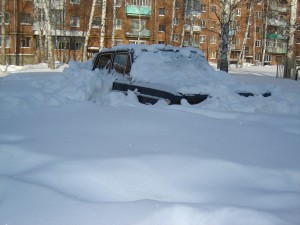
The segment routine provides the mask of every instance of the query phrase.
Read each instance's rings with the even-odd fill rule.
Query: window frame
[[[70,0],[70,4],[80,4],[80,0]]]
[[[70,16],[70,27],[80,27],[80,16]],[[71,22],[75,21],[71,19],[75,19],[73,18],[78,18],[78,20],[76,20],[76,26]]]
[[[29,36],[22,36],[20,42],[21,47],[20,45],[20,47],[23,48],[31,48],[31,37]]]

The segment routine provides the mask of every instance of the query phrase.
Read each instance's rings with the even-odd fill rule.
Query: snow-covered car
[[[184,48],[161,45],[122,45],[108,49],[104,49],[95,56],[93,63],[93,70],[99,69],[106,70],[115,77],[112,87],[113,90],[120,91],[126,94],[129,91],[133,91],[137,96],[140,102],[153,104],[163,98],[169,104],[181,104],[182,100],[186,100],[190,104],[197,104],[212,96],[221,87],[227,87],[234,86],[235,82],[232,78],[225,73],[215,71],[208,63],[204,57],[203,52],[194,48]],[[236,88],[235,94],[247,97],[257,95],[254,93]],[[271,93],[264,93],[263,96],[269,96]]]

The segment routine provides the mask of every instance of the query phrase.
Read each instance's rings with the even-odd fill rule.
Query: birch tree
[[[39,48],[40,57],[39,58],[39,62],[45,62],[45,46],[44,35],[44,24],[45,24],[43,20],[44,16],[44,14],[42,8],[42,4],[41,6],[38,0],[34,0],[34,10],[36,17],[36,21],[35,21],[37,25],[38,36]]]
[[[42,0],[44,10],[45,14],[46,30],[46,37],[48,45],[48,67],[52,69],[55,69],[55,64],[53,50],[52,32],[51,22],[50,17],[50,7],[49,2],[46,0]],[[48,5],[47,3],[48,2]]]
[[[253,47],[252,51],[253,53],[253,58],[254,56],[253,61],[255,63],[256,48],[255,44],[257,39],[256,30],[257,26],[256,28],[256,16],[254,12],[253,13],[253,31],[254,29],[253,36],[253,45],[252,43]]]
[[[88,29],[87,30],[85,38],[83,54],[83,61],[86,61],[87,59],[87,52],[89,39],[92,26],[93,20],[94,20],[94,16],[96,1],[98,0],[93,0],[92,2],[91,11],[89,19]]]
[[[171,27],[170,42],[171,46],[173,43],[174,27],[175,23],[175,14],[176,0],[173,0],[172,5],[172,14]]]
[[[268,16],[269,12],[268,11],[270,3],[270,0],[267,0],[266,3],[264,10],[265,15],[264,18],[264,27],[263,31],[264,33],[263,42],[262,57],[261,61],[262,59],[262,65],[264,65],[265,56],[266,54],[267,42],[267,38],[268,22]]]
[[[297,78],[294,76],[296,75],[294,57],[294,47],[296,27],[297,9],[297,0],[291,0],[290,3],[290,16],[288,28],[289,28],[288,33],[287,53],[286,61],[285,66],[284,74],[284,78],[289,78],[293,79]]]
[[[253,1],[250,1],[250,5],[248,13],[246,29],[243,39],[242,45],[242,49],[239,55],[238,61],[236,66],[238,67],[240,65],[242,67],[243,67],[245,51],[246,44],[249,31],[251,21],[251,17],[253,12]]]
[[[181,47],[185,46],[184,45],[185,34],[185,30],[187,26],[187,10],[188,4],[187,0],[185,0],[184,3],[184,24],[182,29],[182,33],[181,38],[182,36],[181,41]]]
[[[113,15],[112,34],[112,40],[111,47],[115,46],[115,37],[116,21],[116,0],[113,0],[113,8],[112,6],[113,10],[113,14],[112,17]]]
[[[230,26],[233,22],[237,8],[246,1],[238,0],[221,0],[219,3],[220,10],[220,14],[217,16],[219,20],[220,24],[220,43],[219,48],[220,50],[218,62],[219,62],[219,66],[220,70],[227,72],[228,72],[228,68],[229,62],[228,64],[229,46]]]
[[[101,22],[100,37],[100,44],[99,48],[100,48],[99,50],[103,49],[104,45],[105,32],[106,18],[106,10],[107,2],[108,1],[104,0],[102,2],[102,11]]]
[[[221,35],[220,48],[221,52],[220,57],[220,70],[227,72],[228,72],[228,49],[229,37],[230,19],[231,21],[230,14],[230,2],[229,0],[225,0],[220,2],[221,3],[220,20]]]
[[[5,21],[5,14],[6,4],[6,0],[2,0],[1,17],[1,64],[4,65],[6,64],[6,60],[5,45],[6,38]]]

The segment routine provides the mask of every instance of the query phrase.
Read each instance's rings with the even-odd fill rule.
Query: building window
[[[175,8],[178,8],[176,9],[180,8],[180,4],[178,0],[176,0],[175,3]]]
[[[96,0],[96,5],[101,5],[102,1],[103,0]]]
[[[4,22],[5,24],[9,24],[10,20],[10,13],[6,12],[4,14]],[[2,24],[3,17],[0,17],[0,24]]]
[[[165,32],[165,24],[159,24],[159,32]]]
[[[201,27],[204,28],[206,27],[206,21],[205,20],[201,20],[200,23]]]
[[[241,16],[241,9],[237,9],[236,12],[236,16]]]
[[[115,29],[117,30],[121,30],[122,28],[122,19],[116,19],[116,22],[115,27],[116,25]]]
[[[216,36],[212,36],[210,42],[212,44],[216,44]]]
[[[255,54],[255,61],[260,61],[261,59],[260,54]]]
[[[206,36],[204,35],[200,35],[200,43],[205,43]]]
[[[210,51],[210,59],[216,59],[216,51]]]
[[[212,5],[211,8],[211,12],[216,13],[217,9],[216,5]]]
[[[70,42],[70,49],[73,50],[81,50],[82,48],[82,39],[77,37],[71,37]]]
[[[214,29],[216,28],[216,21],[211,21],[211,28]]]
[[[21,24],[32,24],[32,18],[30,13],[21,13],[20,16],[20,20]]]
[[[256,33],[260,33],[261,31],[261,27],[260,26],[256,26]]]
[[[67,47],[67,42],[65,37],[56,37],[55,42],[55,49],[66,49]]]
[[[116,7],[121,7],[122,5],[122,0],[117,0],[116,3]]]
[[[266,62],[270,62],[272,58],[271,55],[265,55],[265,57],[264,61]]]
[[[31,37],[22,37],[21,40],[21,48],[29,48],[31,45]]]
[[[65,20],[64,15],[64,11],[62,10],[56,9],[52,9],[52,11],[50,15],[51,19],[51,22],[55,27],[64,25]]]
[[[143,6],[151,6],[151,0],[133,0],[129,1],[130,5]]]
[[[70,26],[73,27],[80,27],[80,17],[78,16],[71,16],[70,19]]]
[[[9,36],[6,36],[5,39],[5,48],[10,48],[10,40]],[[2,42],[2,38],[0,35],[0,44]],[[1,49],[1,44],[0,47]]]
[[[131,22],[131,29],[136,30],[144,29],[146,24],[146,20],[141,20],[141,24],[139,24],[139,19],[132,19]]]
[[[262,12],[258,11],[255,12],[255,16],[257,19],[261,19],[262,17]]]
[[[261,45],[261,40],[256,40],[255,43],[255,47],[260,47]]]
[[[205,4],[201,4],[201,12],[206,12],[206,5]]]
[[[158,44],[164,44],[166,42],[162,41],[158,41]]]
[[[174,25],[178,25],[179,24],[179,20],[178,17],[175,17],[174,20]]]
[[[178,42],[179,40],[179,35],[177,34],[173,34],[172,39],[172,41]]]
[[[70,3],[73,4],[80,4],[80,0],[70,0]]]
[[[245,48],[245,54],[247,54],[247,56],[250,52],[250,48],[248,46],[246,47]]]
[[[101,18],[99,17],[94,17],[92,23],[92,28],[100,28],[101,22]]]
[[[164,16],[165,14],[165,8],[159,8],[159,16]]]

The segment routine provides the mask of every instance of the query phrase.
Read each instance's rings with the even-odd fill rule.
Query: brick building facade
[[[115,19],[113,17],[113,0],[107,0],[105,29],[104,47],[111,47],[113,40],[112,34],[113,22],[115,23],[115,32],[114,39],[115,45],[133,43],[156,44],[164,44],[178,46],[193,46],[202,50],[209,61],[216,62],[218,55],[220,27],[218,17],[219,6],[218,1],[206,0],[199,1],[195,1],[192,11],[185,7],[185,0],[176,0],[173,11],[173,0],[116,0]],[[262,0],[254,0],[254,8],[248,35],[245,46],[244,61],[254,63],[262,60],[264,36],[266,39],[265,63],[275,64],[278,59],[285,57],[287,38],[285,28],[285,21],[289,16],[288,5],[285,1],[278,0],[272,1],[268,9]],[[33,0],[9,0],[6,5],[5,19],[6,37],[6,56],[8,63],[20,65],[40,62],[40,48],[38,36],[41,25],[37,22],[37,15]],[[71,59],[82,60],[84,38],[86,34],[91,8],[92,0],[52,0],[51,12],[53,41],[55,48],[55,59],[60,61],[67,62]],[[244,4],[236,10],[235,18],[230,31],[230,51],[229,58],[230,62],[236,62],[242,49],[242,44],[246,29],[247,19],[249,15],[248,4]],[[99,51],[102,4],[102,0],[97,0],[95,14],[88,46],[88,55]],[[265,21],[265,12],[269,12],[273,10],[278,19],[271,18],[271,14],[267,17],[268,29],[266,35],[264,31]],[[295,44],[295,55],[300,56],[299,44]],[[300,17],[300,10],[298,5],[298,22]]]

